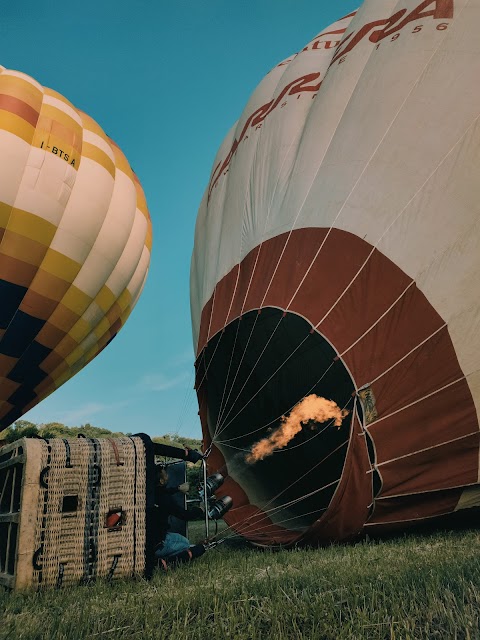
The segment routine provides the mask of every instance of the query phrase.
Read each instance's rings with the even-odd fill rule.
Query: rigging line
[[[190,393],[193,393],[192,385],[194,372],[194,369],[192,369],[187,386],[185,391],[179,416],[177,423],[176,431],[178,432],[180,428],[184,418],[185,411],[189,401]]]
[[[208,371],[216,353],[221,340],[219,339],[216,345],[212,355],[209,361],[205,366],[204,374],[199,384],[195,386],[197,392],[197,396],[200,389],[204,381],[207,377]],[[207,341],[196,361],[203,355],[203,360],[206,364],[206,350],[208,345],[208,341]]]
[[[241,434],[225,440],[217,440],[218,443],[221,444],[227,443],[247,436],[256,433],[265,429],[276,422],[284,415],[291,412],[295,406],[311,393],[323,378],[327,374],[329,370],[336,362],[332,362],[327,369],[322,375],[320,379],[316,381],[312,387],[303,395],[302,399],[298,401],[283,413],[264,425],[249,432]]]
[[[305,473],[274,496],[267,501],[260,509],[265,513],[269,513],[270,510],[265,509],[276,500],[288,490],[290,489],[325,462],[333,455],[337,452],[350,441],[350,435],[348,438],[328,454],[311,468],[306,471]],[[249,516],[243,521],[248,522],[251,518],[257,516]],[[240,524],[241,526],[242,522],[241,520]]]
[[[332,311],[350,288],[362,271],[382,240],[411,203],[423,189],[433,176],[443,164],[447,158],[451,155],[457,146],[465,137],[470,129],[473,127],[480,117],[480,112],[470,124],[465,131],[445,155],[406,204],[395,217],[385,230],[371,250],[367,257],[350,282],[331,307],[314,327],[316,330]]]
[[[193,392],[189,397],[189,400],[186,407],[182,420],[180,427],[183,428],[185,421],[192,410],[194,405],[195,395]],[[195,411],[196,415],[195,419],[195,423],[198,419],[198,411]]]
[[[208,370],[213,360],[223,336],[224,330],[222,330],[220,335],[211,358],[205,370],[203,377],[200,382],[197,386],[197,394],[201,387],[208,374]],[[210,333],[211,323],[213,316],[213,307],[215,299],[216,286],[215,284],[214,293],[214,298],[213,300],[209,326],[207,335],[207,339],[201,353],[206,353],[206,349],[208,345],[210,338]],[[229,309],[226,318],[227,319],[230,313],[234,298],[239,276],[240,270],[240,264],[237,274],[237,278],[233,294],[231,300]],[[233,353],[232,356],[233,359]]]
[[[319,431],[317,431],[314,435],[304,442],[294,446],[290,447],[285,447],[280,450],[273,451],[273,453],[279,453],[292,450],[298,447],[298,446],[302,446],[310,442],[315,438],[320,435],[332,425],[335,419],[331,419],[326,426]],[[238,448],[233,445],[229,445],[227,441],[220,441],[216,440],[216,445],[223,445],[231,448]],[[239,447],[238,450],[246,451],[250,453],[252,448],[246,449],[240,449]],[[237,439],[242,436],[238,436]]]
[[[241,368],[242,363],[247,351],[248,346],[252,337],[256,324],[258,320],[259,314],[257,313],[244,350],[236,372],[233,380],[226,400],[223,408],[222,413],[219,413],[212,438],[212,441],[219,432],[224,413],[233,390],[236,380]],[[239,317],[237,331],[237,336],[241,321]],[[238,400],[238,396],[234,403]],[[258,364],[258,359],[255,365]],[[254,372],[252,368],[251,373]],[[276,326],[274,332],[275,332],[277,327]],[[233,359],[233,353],[232,356]]]
[[[195,386],[198,396],[198,392],[207,376],[208,369],[216,353],[220,341],[218,341],[208,365],[205,365],[205,369],[204,374],[199,384]],[[201,351],[194,364],[203,356],[203,360],[206,364],[206,350],[208,343],[208,339]]]
[[[309,498],[316,493],[318,493],[340,482],[340,479],[337,479],[309,494],[306,494],[289,502],[270,509],[266,512],[256,514],[251,516],[252,521],[253,520],[257,519],[249,525],[245,521],[235,529],[232,527],[230,529],[243,536],[247,531],[249,534],[262,529],[280,523],[272,523],[255,529],[251,529],[252,527],[256,527],[267,520],[271,520],[270,516],[274,516],[282,511],[298,504],[304,500]],[[320,512],[328,510],[328,507],[317,508],[312,512]],[[300,514],[294,517],[299,518],[308,514]]]
[[[274,372],[268,379],[257,391],[242,407],[235,415],[227,424],[222,425],[223,428],[219,431],[217,435],[220,435],[242,412],[245,408],[263,389],[270,381],[283,367],[286,363],[296,352],[303,344],[308,338],[311,334],[310,331],[302,341],[294,350]],[[312,388],[313,388],[323,379],[330,369],[335,363],[335,361],[333,361]],[[234,407],[235,402],[231,408],[228,416]],[[253,368],[249,375],[249,378],[253,372]],[[237,401],[239,397],[238,395],[235,401]]]
[[[325,427],[317,431],[314,435],[304,442],[290,447],[286,447],[280,450],[275,451],[274,453],[279,453],[287,451],[291,451],[305,444],[309,443],[315,438],[319,436],[332,426],[331,425],[334,423],[335,418],[332,418]],[[345,409],[352,400],[353,400],[355,404],[356,398],[350,398],[347,402],[342,408],[341,411]],[[228,444],[228,441],[218,441],[217,439],[217,444],[228,446],[236,448]],[[239,436],[235,439],[237,439],[243,436]],[[251,448],[246,451],[250,452]],[[244,435],[250,435],[249,433]]]
[[[439,49],[444,40],[442,40],[432,54],[421,71],[412,87],[400,106],[389,126],[380,140],[351,190],[330,226],[327,233],[296,290],[287,306],[288,310],[299,290],[306,278],[331,232],[336,221],[341,214],[350,198],[390,130],[397,119],[407,101],[420,80],[424,72]],[[260,307],[262,307],[282,259],[296,223],[304,206],[310,192],[338,129],[339,125],[345,114],[358,82],[357,81],[338,121],[337,126],[334,130],[313,178],[311,184],[297,213],[290,230],[263,298]],[[359,271],[340,297],[318,324],[316,326],[318,327],[333,309],[351,285],[365,265],[366,261],[362,266]],[[364,66],[360,75],[364,73],[371,56],[370,54]],[[212,306],[212,316],[213,314],[213,304]]]
[[[341,478],[335,480],[330,482],[325,485],[289,502],[269,510],[270,514],[272,514],[277,511],[280,511],[284,509],[295,505],[317,494],[334,485],[339,483]],[[255,526],[263,520],[267,519],[269,515],[264,514],[260,520],[251,526]],[[246,531],[249,529],[244,527],[241,531]],[[302,517],[302,515],[299,515],[294,518]],[[322,510],[320,509],[316,509],[315,512]]]
[[[442,325],[426,338],[413,348],[406,354],[387,369],[370,382],[369,385],[370,387],[372,385],[388,373],[409,356],[432,338],[441,331],[447,327],[447,323],[445,323]]]
[[[235,415],[228,423],[222,425],[222,428],[218,432],[219,436],[242,412],[250,403],[263,389],[268,383],[280,370],[286,363],[306,341],[310,334],[308,334],[302,341],[268,379],[255,393],[241,408]],[[245,386],[251,376],[254,370],[252,369],[247,379],[240,392],[227,415],[225,421],[231,413],[236,403],[240,396],[241,392]],[[273,336],[273,333],[269,340],[270,341]]]
[[[242,392],[252,375],[255,369],[270,343],[274,336],[283,319],[282,315],[262,350],[257,360],[251,369],[248,375],[235,400],[232,404],[229,410],[226,414],[225,421],[231,413]],[[218,427],[217,436],[226,428],[223,424],[218,423]],[[291,357],[299,347],[292,353],[290,357]],[[305,338],[299,346],[307,339]],[[250,402],[255,396],[254,396],[248,401]],[[246,405],[241,409],[242,412]],[[230,421],[226,426],[230,425]]]
[[[349,447],[352,438],[354,434],[353,425],[355,417],[355,413],[357,402],[356,396],[354,399],[354,407],[352,413],[351,427],[350,428],[347,439],[334,449],[321,460],[294,482],[274,496],[264,505],[263,509],[270,504],[289,489],[292,487],[325,462],[326,460],[339,451],[346,445]],[[341,482],[345,468],[346,456],[338,482]],[[344,405],[344,409],[347,406],[348,402]],[[348,456],[348,448],[345,455]],[[328,504],[326,509],[328,508]]]
[[[286,522],[290,520],[311,515],[315,513],[322,514],[326,509],[317,509],[312,511],[304,513],[300,515],[284,519],[276,523],[272,523],[250,530],[245,528],[241,534],[233,529],[226,529],[220,532],[214,536],[214,538],[228,532],[223,538],[222,536],[222,541],[230,540],[233,538],[240,538],[245,539],[246,534],[247,535],[255,534],[273,526],[277,526]],[[255,527],[255,523],[252,523],[251,527]],[[282,543],[273,543],[271,546]],[[302,534],[305,532],[301,532]]]
[[[197,390],[199,390],[207,376],[208,370],[218,348],[224,333],[225,333],[225,326],[221,331],[220,336],[215,346],[214,351],[201,381],[197,387]],[[227,404],[235,381],[238,374],[239,370],[247,349],[257,321],[259,313],[256,318],[239,365],[238,369],[231,387],[230,392],[225,403],[225,406]],[[202,351],[206,351],[207,346],[209,341],[207,337],[207,341]],[[228,377],[225,383],[224,392],[225,392],[228,380]],[[237,331],[237,335],[235,339],[235,343],[237,338],[239,329],[239,325],[238,324]],[[231,308],[233,301],[233,296],[232,298],[230,308],[228,313],[230,313]],[[232,351],[231,358],[231,363],[233,360],[233,349]],[[238,282],[238,275],[240,271],[240,265],[237,277]],[[212,317],[213,315],[213,306],[212,308]],[[241,319],[239,317],[239,322],[240,324]],[[217,426],[218,424],[218,418],[217,420]],[[209,331],[210,333],[210,326]]]
[[[268,208],[262,235],[262,239],[257,251],[253,267],[240,312],[240,317],[242,316],[245,308],[245,304],[248,297],[263,245],[265,241],[267,228],[270,216],[272,210],[274,197],[280,181],[280,176],[287,158],[293,145],[293,141],[289,146],[287,151],[284,156],[283,160],[277,175],[277,179],[274,187]],[[217,420],[217,425],[221,418],[224,410],[223,401],[228,382],[228,378],[234,354],[240,325],[240,320],[237,327],[237,332],[232,352],[228,371],[222,396],[222,400],[220,404],[219,417]],[[237,374],[239,370],[256,324],[256,318],[248,341],[245,347],[238,367]],[[232,388],[237,376],[236,374],[231,387]],[[228,319],[230,311],[225,318]],[[225,403],[228,403],[229,395]],[[240,263],[239,264],[239,273],[240,271]],[[240,259],[242,257],[240,253]]]
[[[211,325],[213,317],[215,303],[217,286],[215,285],[213,293],[212,306],[210,314],[209,323],[207,333],[207,337],[206,339],[208,343],[208,340],[210,335]]]
[[[247,453],[251,452],[250,451],[250,449],[247,449],[234,446],[235,445],[224,444],[226,447],[240,451]],[[218,443],[218,441],[216,441],[215,444],[216,446]]]
[[[293,504],[283,505],[270,510],[268,515],[264,513],[262,514],[258,513],[250,517],[257,520],[248,525],[244,524],[236,528],[233,526],[229,527],[230,534],[225,537],[229,537],[232,535],[243,535],[248,532],[248,534],[273,526],[280,523],[273,523],[269,516],[280,512],[284,509],[290,506],[294,506],[298,501]],[[312,513],[325,510],[328,508],[317,508]],[[294,518],[301,517],[308,514],[300,514]],[[268,519],[271,523],[264,524]],[[324,486],[321,490],[328,488],[328,486]],[[331,484],[334,484],[339,481],[335,481]],[[220,533],[224,534],[226,530]]]
[[[236,345],[238,337],[241,320],[237,321],[237,327],[233,347],[231,352],[229,364],[226,376],[225,377],[225,382],[221,400],[219,408],[219,417],[217,420],[217,426],[223,411],[223,404],[224,400],[232,363]],[[213,439],[215,437],[216,427],[213,435]],[[219,339],[220,341],[223,334],[222,335]],[[228,403],[228,397],[227,400]]]
[[[324,513],[327,509],[316,509],[311,511],[302,513],[302,514],[284,519],[274,523],[268,524],[258,528],[250,530],[251,529],[245,529],[243,534],[239,533],[232,529],[228,535],[223,538],[223,540],[229,540],[234,537],[240,537],[245,538],[245,535],[259,534],[258,533],[273,526],[278,526],[286,522],[300,518],[303,518],[309,515],[316,514],[320,514]],[[273,545],[282,544],[280,543],[273,543]],[[302,535],[305,532],[303,531],[299,533]],[[220,533],[223,533],[227,530],[225,530]],[[255,524],[251,525],[255,527]]]
[[[477,430],[450,440],[442,442],[432,446],[417,450],[389,460],[378,463],[376,463],[375,468],[383,466],[402,459],[406,458],[434,449],[450,444],[475,435],[479,436],[480,434],[478,428]],[[374,470],[366,472],[367,475]],[[413,495],[411,494],[405,494],[408,495]],[[394,497],[392,496],[386,496],[389,497]]]
[[[401,104],[393,119],[377,145],[343,203],[329,228],[327,233],[303,278],[287,306],[289,308],[311,269],[330,234],[335,223],[341,214],[350,198],[366,172],[377,152],[387,136],[414,90],[417,86],[422,76],[443,43],[443,39],[432,54],[419,74],[415,82]],[[324,159],[339,125],[337,127],[322,160],[317,170],[308,192],[301,206],[300,212],[305,203],[322,165]],[[351,98],[358,84],[358,79],[342,115],[342,119]],[[361,73],[362,76],[370,59],[370,55]]]
[[[387,415],[377,419],[365,427],[368,432],[372,426],[398,413],[403,411],[408,408],[429,398],[462,381],[466,379],[467,376],[462,376],[462,377],[422,397],[408,404]]]
[[[346,353],[347,353],[355,346],[371,331],[378,325],[381,321],[396,305],[404,296],[408,291],[415,283],[415,280],[412,280],[405,289],[400,295],[369,328],[356,340],[346,349],[338,356],[342,359]]]

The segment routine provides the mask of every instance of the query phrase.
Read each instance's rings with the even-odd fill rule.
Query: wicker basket
[[[146,439],[141,437],[125,437],[113,439],[23,439],[0,449],[0,584],[16,589],[52,587],[89,582],[98,577],[114,579],[148,573],[148,546],[147,533],[149,464],[154,464]]]

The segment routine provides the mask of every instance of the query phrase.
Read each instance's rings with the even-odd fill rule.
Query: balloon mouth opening
[[[223,455],[227,472],[248,497],[248,502],[266,513],[264,528],[270,523],[294,532],[304,532],[325,513],[342,476],[351,429],[355,385],[347,369],[330,343],[301,316],[272,307],[248,312],[233,321],[211,339],[205,348],[203,357],[198,360],[197,380],[202,380],[207,371],[203,384],[208,406],[208,436]],[[292,415],[292,409],[307,396],[317,396],[333,402],[345,413],[339,425],[332,420],[306,419],[288,442],[257,461],[251,461],[251,450],[258,442],[272,437],[282,424],[282,417]],[[260,533],[263,524],[260,520],[257,528]]]

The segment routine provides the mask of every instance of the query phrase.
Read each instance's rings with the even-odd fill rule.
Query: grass
[[[226,543],[208,553],[191,565],[184,565],[166,574],[158,572],[150,582],[141,580],[120,582],[109,585],[101,581],[92,586],[37,593],[18,594],[0,590],[0,639],[74,640],[78,638],[121,639],[134,638],[205,639],[290,640],[298,638],[328,640],[375,639],[480,639],[480,532],[475,530],[410,535],[379,541],[366,541],[353,545],[339,545],[317,550],[262,551],[239,544]]]

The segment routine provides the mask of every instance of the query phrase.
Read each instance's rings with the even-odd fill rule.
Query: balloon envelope
[[[6,427],[66,381],[88,363],[113,339],[125,322],[140,294],[148,271],[151,243],[151,222],[142,188],[122,152],[94,121],[59,94],[42,86],[28,75],[0,67],[0,428]]]
[[[197,352],[197,391],[205,443],[212,444],[209,469],[229,475],[221,490],[234,498],[234,506],[224,518],[239,532],[259,544],[329,541],[351,538],[363,531],[393,529],[480,504],[478,407],[480,403],[480,182],[480,84],[479,2],[460,1],[366,0],[357,12],[344,17],[321,32],[297,54],[279,64],[263,79],[219,149],[198,215],[191,271],[191,304],[194,341]],[[253,465],[246,460],[256,442],[272,434],[294,407],[308,394],[326,397],[348,412],[339,429],[330,422],[309,422],[284,446]]]

